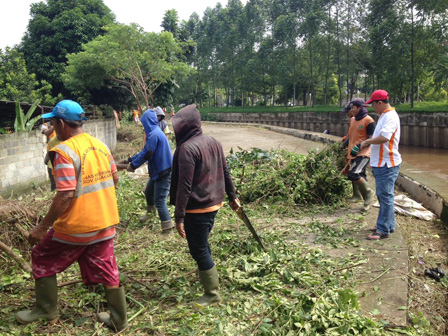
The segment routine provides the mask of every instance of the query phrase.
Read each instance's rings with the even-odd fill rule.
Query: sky
[[[120,23],[129,24],[133,22],[138,24],[143,27],[146,32],[161,32],[161,25],[166,10],[172,9],[176,9],[179,17],[179,21],[188,19],[194,11],[201,17],[207,7],[214,7],[219,1],[223,6],[227,6],[227,0],[195,0],[191,1],[185,0],[171,0],[153,1],[131,0],[103,0],[103,2],[116,15],[116,20]],[[0,49],[4,50],[6,46],[12,47],[20,42],[27,28],[30,17],[29,12],[31,3],[41,2],[34,0],[13,0],[3,5],[2,15],[0,22]],[[242,1],[244,4],[248,1]]]

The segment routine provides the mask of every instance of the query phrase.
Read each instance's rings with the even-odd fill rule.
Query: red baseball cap
[[[370,98],[366,103],[366,104],[370,104],[374,101],[384,100],[389,99],[389,95],[387,91],[383,90],[377,90],[373,92]]]

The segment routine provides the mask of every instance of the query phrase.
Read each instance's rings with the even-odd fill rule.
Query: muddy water
[[[448,182],[448,150],[444,149],[425,148],[421,147],[405,146],[400,146],[399,150],[402,156],[403,162],[404,162],[413,166],[417,172],[433,175],[439,178],[443,179]]]

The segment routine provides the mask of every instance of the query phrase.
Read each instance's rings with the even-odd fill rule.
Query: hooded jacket
[[[171,171],[172,163],[172,155],[169,143],[165,135],[159,127],[156,114],[152,109],[148,109],[141,118],[141,122],[145,130],[146,138],[146,143],[144,149],[139,153],[132,157],[130,160],[131,166],[135,169],[141,166],[144,162],[148,161],[148,171],[152,180],[156,180],[161,177],[167,174]]]
[[[175,205],[175,215],[176,223],[183,222],[186,210],[202,209],[222,204],[227,193],[229,201],[234,201],[236,197],[233,183],[227,165],[223,150],[219,141],[212,137],[202,134],[200,114],[194,104],[181,109],[171,120],[176,140],[176,150],[174,155],[172,180],[170,194],[170,203]]]
[[[165,119],[165,115],[161,107],[157,106],[155,109],[156,116],[160,116],[162,117],[160,121],[158,124],[162,131],[165,131],[165,129],[168,125],[168,123],[163,119]]]

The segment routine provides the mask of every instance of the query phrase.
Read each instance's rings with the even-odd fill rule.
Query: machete
[[[235,211],[240,219],[242,219],[244,223],[252,234],[252,235],[259,244],[264,251],[266,251],[266,250],[261,240],[250,221],[246,214],[241,206],[236,210]]]

